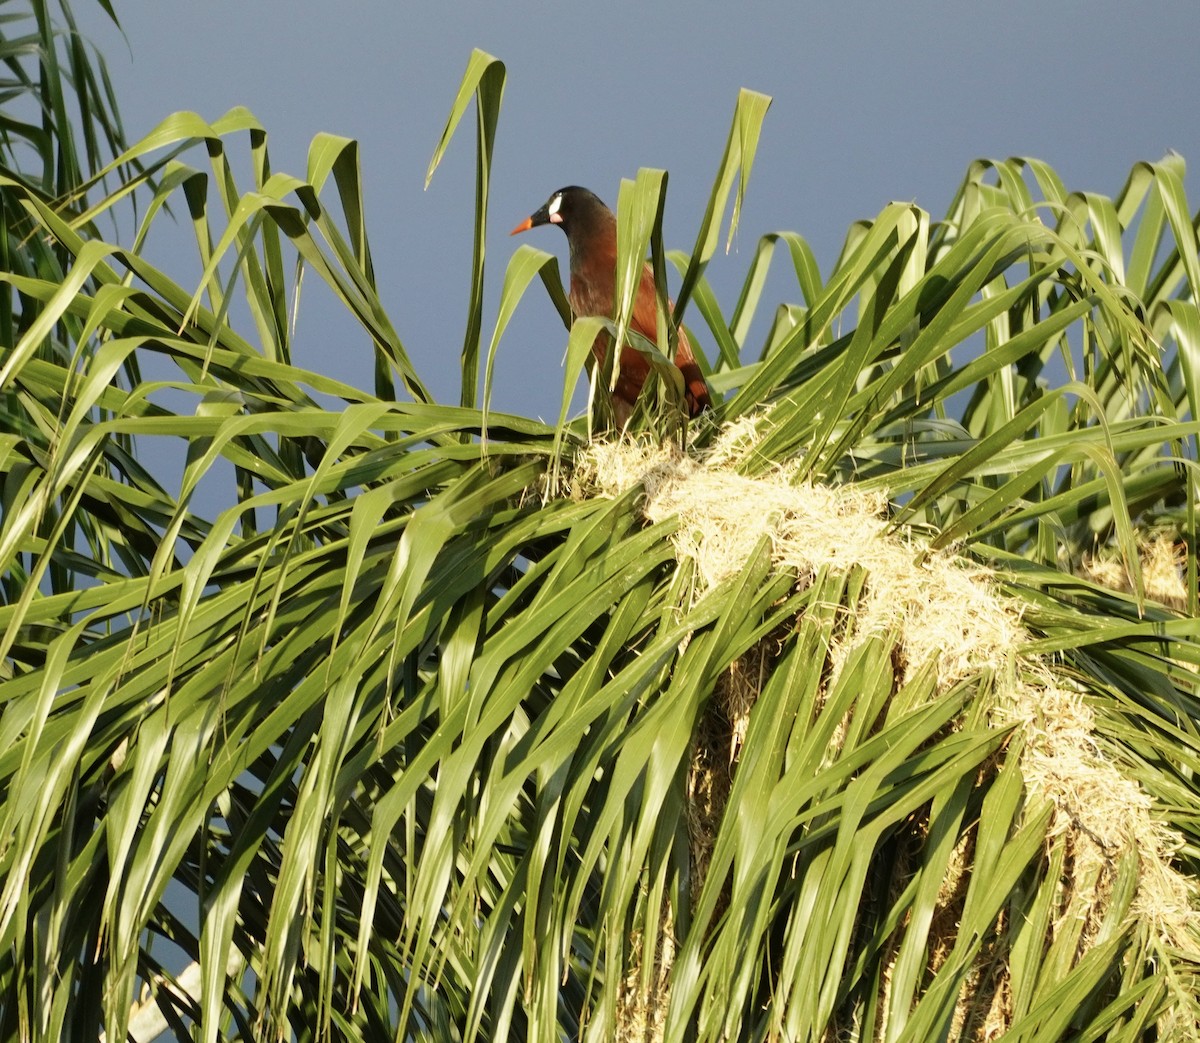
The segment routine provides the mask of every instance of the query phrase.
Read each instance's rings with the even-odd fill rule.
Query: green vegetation
[[[124,1039],[131,1018],[188,1039],[553,1040],[1162,1040],[1200,1037],[1200,791],[1195,480],[1200,354],[1198,221],[1185,200],[1181,158],[1137,166],[1115,198],[1067,191],[1051,168],[1031,160],[973,164],[943,219],[901,204],[853,227],[828,273],[794,232],[761,238],[734,307],[718,302],[703,272],[745,190],[768,99],[743,91],[692,253],[666,252],[660,230],[666,175],[646,170],[620,194],[625,279],[646,254],[683,274],[677,307],[707,357],[717,409],[681,431],[669,364],[623,440],[603,436],[605,395],[590,417],[566,416],[600,318],[571,332],[559,425],[486,411],[492,364],[509,316],[537,275],[565,308],[554,259],[525,244],[509,260],[498,319],[483,315],[482,237],[504,66],[474,54],[430,172],[465,113],[478,117],[476,254],[458,405],[433,403],[377,297],[355,143],[318,136],[302,177],[272,172],[266,130],[244,109],[212,122],[180,112],[126,151],[101,62],[35,4],[0,39],[7,77],[0,154],[0,1040]],[[376,359],[373,392],[291,364],[291,312],[300,275],[327,283]],[[150,228],[190,220],[204,275],[182,286],[141,254]],[[791,299],[776,306],[762,298],[768,267],[782,260],[796,272]],[[747,342],[753,316],[776,307],[763,344]],[[1165,547],[1166,571],[1139,562]]]

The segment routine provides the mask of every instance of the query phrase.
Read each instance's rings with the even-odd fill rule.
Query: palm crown
[[[266,131],[243,109],[212,122],[178,113],[128,150],[101,92],[89,96],[88,148],[107,137],[112,162],[77,155],[70,121],[52,126],[55,154],[31,170],[10,150],[1,180],[7,250],[0,321],[3,446],[0,980],[4,1039],[124,1038],[132,1020],[188,1038],[475,1039],[1190,1039],[1197,1031],[1197,741],[1194,477],[1200,270],[1180,157],[1139,165],[1115,198],[1068,192],[1051,168],[1029,159],[973,164],[943,220],[899,204],[854,227],[828,274],[794,232],[762,237],[734,308],[724,311],[704,277],[731,192],[736,221],[767,99],[743,91],[693,251],[668,254],[660,241],[664,174],[647,170],[621,188],[615,312],[573,324],[560,420],[552,426],[489,409],[491,364],[512,310],[537,274],[566,314],[554,259],[526,244],[510,258],[495,327],[485,336],[478,248],[457,406],[433,403],[377,298],[353,142],[319,136],[302,179],[270,173]],[[605,413],[568,419],[570,394],[600,331],[623,335],[648,253],[664,307],[667,263],[682,273],[678,301],[719,402],[682,431],[669,345],[629,336],[652,370],[627,440],[595,439]],[[303,269],[324,280],[359,324],[377,365],[373,392],[291,364],[288,302]],[[166,202],[190,212],[205,265],[200,287],[181,286],[144,260],[140,244]],[[477,100],[483,201],[504,67],[473,55],[430,172],[471,101]],[[778,253],[797,278],[760,345],[746,336]],[[128,243],[106,240],[98,223],[135,194],[142,221]],[[54,67],[28,82],[93,92],[96,79]],[[166,443],[184,447],[181,475],[170,481],[146,463]],[[230,153],[247,130],[255,184],[237,188]],[[200,483],[223,482],[227,507],[207,514],[195,503]],[[254,326],[239,333],[229,319],[236,294]],[[1165,548],[1166,572],[1142,568],[1150,547]],[[186,165],[201,149],[215,172]],[[592,383],[614,380],[610,357]]]

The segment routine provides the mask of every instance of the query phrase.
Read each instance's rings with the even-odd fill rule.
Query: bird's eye
[[[547,212],[550,217],[557,215],[561,207],[562,201],[562,195],[559,193],[553,196],[549,202],[547,208]]]

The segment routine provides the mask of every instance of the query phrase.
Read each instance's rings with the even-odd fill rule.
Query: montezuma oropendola
[[[617,224],[615,215],[593,192],[578,186],[569,186],[554,192],[543,206],[512,230],[513,235],[541,225],[555,224],[562,228],[568,239],[570,262],[569,302],[574,317],[595,315],[613,319],[617,252]],[[620,371],[612,399],[618,427],[625,426],[651,367],[642,354],[625,345],[620,355]],[[682,326],[678,327],[675,363],[684,377],[686,404],[692,418],[711,405],[708,389]],[[656,338],[656,292],[652,266],[644,264],[629,323],[630,328],[654,342]],[[598,361],[602,361],[611,337],[604,331],[597,338],[592,349]]]

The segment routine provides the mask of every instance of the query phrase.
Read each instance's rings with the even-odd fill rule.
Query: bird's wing
[[[679,325],[675,361],[684,378],[685,389],[690,415],[695,416],[711,405],[708,389],[683,327]],[[653,341],[657,340],[656,291],[652,267],[647,263],[643,270],[630,322],[630,328]],[[674,301],[668,301],[669,308],[673,310]]]

